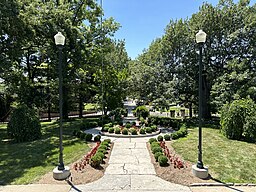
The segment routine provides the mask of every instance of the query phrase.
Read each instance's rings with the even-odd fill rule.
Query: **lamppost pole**
[[[202,62],[202,52],[203,46],[206,40],[206,34],[204,31],[200,30],[199,31],[196,35],[196,41],[199,47],[199,115],[198,113],[199,121],[199,126],[198,152],[198,159],[197,164],[192,166],[192,171],[194,175],[200,178],[204,178],[203,179],[208,177],[208,168],[206,167],[204,167],[202,159],[202,107],[203,109],[202,102],[202,96],[203,98],[202,91],[203,87],[202,86],[202,67],[203,69]]]
[[[60,113],[59,126],[60,127],[59,132],[59,161],[58,170],[64,170],[63,153],[63,145],[62,147],[63,140],[62,134],[63,136],[63,82],[62,65],[62,53],[63,45],[56,45],[58,46],[59,58],[59,109]]]
[[[203,168],[202,153],[202,52],[203,44],[201,41],[199,44],[198,42],[199,48],[199,133],[198,150],[198,158],[197,167],[201,169]]]
[[[53,170],[53,175],[54,179],[59,180],[63,180],[67,179],[70,175],[70,171],[69,167],[65,166],[64,167],[63,154],[63,136],[62,138],[63,132],[63,83],[62,64],[62,50],[65,43],[65,37],[60,33],[62,32],[58,32],[54,37],[55,39],[55,43],[58,48],[59,56],[59,100],[59,113],[60,117],[59,126],[59,163],[57,167]]]

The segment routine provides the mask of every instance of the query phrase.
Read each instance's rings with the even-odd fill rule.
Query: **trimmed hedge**
[[[178,130],[180,126],[181,122],[181,119],[175,119],[168,117],[154,116],[150,116],[148,119],[148,123],[151,124],[163,126],[167,126],[171,127],[176,130]]]
[[[182,137],[186,137],[188,133],[187,128],[185,124],[183,124],[181,128],[177,131],[171,134],[171,137],[173,140],[178,139]]]

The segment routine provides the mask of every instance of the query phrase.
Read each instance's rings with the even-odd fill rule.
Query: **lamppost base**
[[[64,180],[68,178],[71,174],[70,170],[71,169],[67,166],[66,165],[64,170],[58,170],[58,166],[54,168],[53,173],[53,178],[56,180]]]
[[[193,175],[197,177],[202,179],[206,179],[208,176],[208,167],[203,166],[205,167],[201,169],[197,167],[196,163],[195,165],[192,165],[192,171]]]

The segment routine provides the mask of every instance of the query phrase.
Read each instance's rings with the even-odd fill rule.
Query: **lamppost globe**
[[[200,31],[196,34],[196,42],[199,43],[205,43],[207,34],[202,30],[198,30]]]
[[[203,93],[202,71],[203,66],[202,63],[202,54],[203,44],[205,43],[206,39],[206,34],[203,30],[199,30],[199,31],[196,35],[196,42],[199,46],[199,110],[198,119],[199,123],[198,128],[199,126],[198,147],[198,159],[197,164],[192,166],[192,171],[194,175],[198,177],[203,179],[208,177],[208,168],[206,167],[204,167],[202,159],[202,113],[203,105],[202,101]]]
[[[61,32],[59,32],[54,36],[55,42],[56,45],[60,45],[64,46],[65,42],[65,36],[63,36]]]

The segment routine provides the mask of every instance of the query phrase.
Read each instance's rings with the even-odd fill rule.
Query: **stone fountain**
[[[128,122],[132,123],[137,121],[135,120],[137,119],[133,114],[132,109],[133,111],[136,107],[136,103],[132,100],[126,100],[128,101],[124,101],[124,108],[127,109],[128,113],[126,118],[125,116],[123,119],[123,123],[126,124]]]

